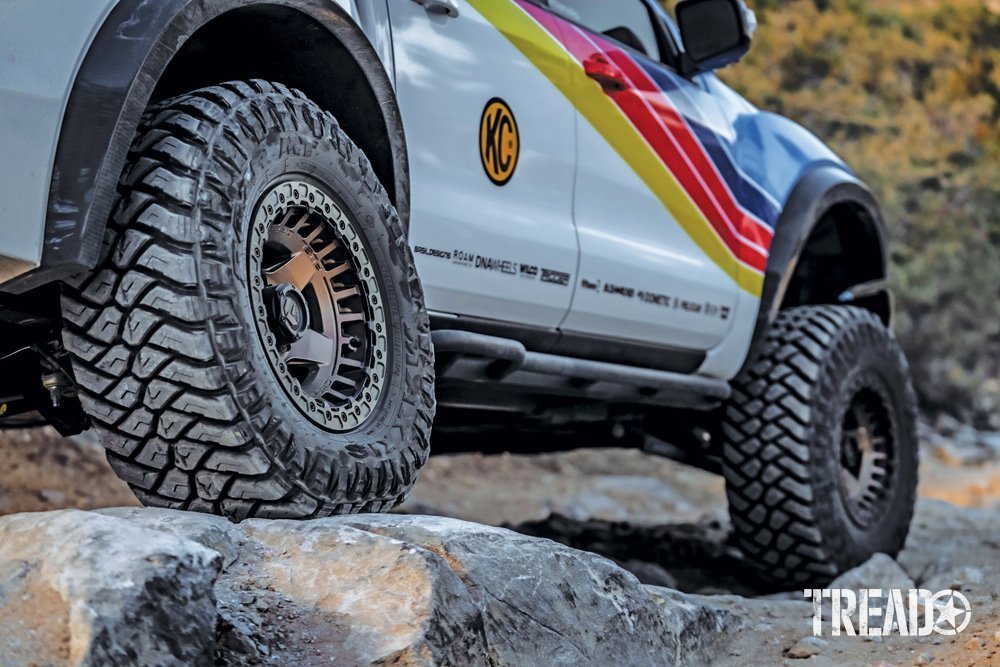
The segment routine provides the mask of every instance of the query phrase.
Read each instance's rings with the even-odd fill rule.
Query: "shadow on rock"
[[[553,514],[544,520],[525,522],[507,527],[522,534],[550,539],[576,549],[596,553],[612,559],[633,573],[642,583],[673,588],[689,593],[708,594],[733,594],[753,596],[780,592],[775,586],[761,580],[742,558],[741,553],[728,543],[729,526],[720,519],[707,519],[700,522],[650,526],[599,520],[578,520],[559,514]]]

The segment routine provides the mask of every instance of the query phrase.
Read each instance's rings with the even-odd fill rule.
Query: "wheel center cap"
[[[305,297],[296,287],[290,284],[284,284],[274,288],[272,300],[272,314],[279,330],[290,342],[294,342],[302,338],[308,330],[310,326],[309,310]]]

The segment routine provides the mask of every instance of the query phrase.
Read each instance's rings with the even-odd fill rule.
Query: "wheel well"
[[[876,313],[887,324],[892,316],[890,298],[887,289],[861,290],[850,299],[844,292],[862,285],[878,285],[887,278],[887,264],[884,241],[878,223],[871,213],[861,205],[853,202],[843,202],[833,206],[825,212],[813,229],[802,251],[781,305],[782,309],[805,305],[837,304],[849,301],[854,305],[864,307]]]
[[[273,5],[254,5],[232,10],[208,22],[188,39],[171,61],[158,83],[151,99],[152,103],[203,87],[233,80],[256,78],[279,82],[302,91],[321,107],[335,116],[343,129],[366,154],[392,202],[399,208],[396,189],[396,165],[389,135],[379,102],[364,72],[348,48],[315,19],[293,8]]]

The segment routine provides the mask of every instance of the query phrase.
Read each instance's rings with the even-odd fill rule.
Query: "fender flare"
[[[826,212],[838,204],[853,204],[861,208],[870,219],[877,236],[882,263],[880,280],[849,288],[846,292],[888,292],[887,283],[889,260],[886,225],[880,206],[868,186],[845,169],[824,164],[808,172],[794,186],[775,227],[776,232],[771,246],[757,320],[748,356],[741,371],[751,365],[757,358],[767,332],[777,317],[810,236]]]
[[[91,45],[74,82],[62,124],[53,168],[46,217],[41,266],[5,284],[2,289],[17,294],[92,268],[97,264],[117,185],[140,120],[167,66],[192,35],[208,22],[233,9],[256,5],[269,5],[296,9],[320,23],[353,54],[380,106],[392,149],[397,209],[406,230],[409,216],[409,171],[404,132],[394,88],[377,53],[360,26],[331,0],[147,0],[121,0],[109,15]]]

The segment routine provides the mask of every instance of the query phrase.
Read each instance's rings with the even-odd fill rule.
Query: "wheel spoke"
[[[340,374],[337,374],[332,377],[331,385],[340,384],[348,386],[353,388],[358,386],[359,381],[354,379],[349,378]]]
[[[339,302],[347,298],[354,296],[358,296],[360,293],[360,289],[356,286],[333,292],[332,297],[334,301]]]
[[[364,362],[360,360],[354,359],[347,357],[341,357],[339,365],[340,367],[357,368],[364,368],[365,366]]]
[[[308,211],[304,211],[295,224],[291,226],[292,230],[298,232],[303,228],[310,218],[310,214]],[[292,213],[292,211],[289,212]]]
[[[331,241],[318,251],[317,254],[318,259],[322,260],[326,258],[330,253],[340,247],[339,242]]]
[[[349,401],[351,397],[345,394],[331,388],[327,386],[323,390],[323,396],[333,396],[335,400],[342,401]]]
[[[289,260],[277,267],[265,272],[268,283],[272,285],[290,284],[301,290],[311,283],[317,271],[312,259],[307,252],[299,252],[292,256]]]
[[[351,267],[350,263],[345,261],[337,264],[332,268],[324,271],[324,277],[331,280],[338,277],[348,271]]]
[[[339,316],[339,320],[341,324],[363,321],[366,319],[364,313],[341,313]]]
[[[324,230],[324,226],[322,223],[317,225],[309,234],[303,237],[303,241],[307,246],[311,246]]]
[[[285,358],[287,362],[292,364],[296,363],[313,364],[324,366],[332,364],[336,356],[336,343],[330,338],[318,332],[310,330],[299,340],[293,343]]]

